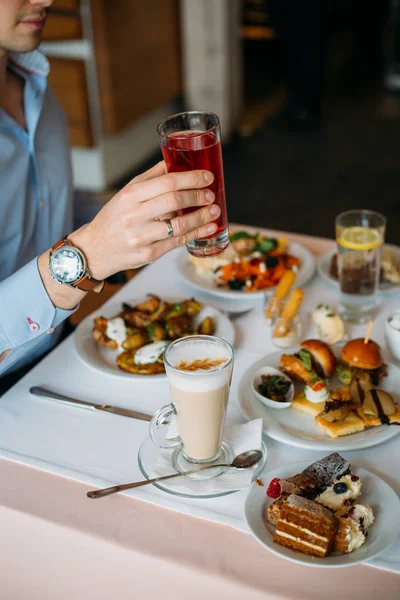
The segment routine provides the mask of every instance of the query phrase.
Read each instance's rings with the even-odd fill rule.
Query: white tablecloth
[[[32,385],[43,385],[82,399],[136,409],[150,414],[170,400],[167,382],[136,382],[103,374],[87,368],[76,355],[71,335],[0,400],[0,456],[8,458],[77,480],[99,485],[137,480],[142,478],[137,461],[138,448],[148,434],[148,423],[71,406],[34,397],[28,391]],[[244,530],[246,526],[242,516],[245,491],[221,498],[202,500],[178,498],[150,486],[127,493],[148,502]],[[237,423],[245,421],[237,405],[237,384],[246,367],[262,356],[275,350],[269,341],[261,305],[249,313],[233,319],[236,332],[236,359],[228,415],[229,422]],[[110,302],[132,301],[150,292],[166,296],[193,295],[181,283],[174,268],[175,257],[174,252],[144,270],[124,287]],[[386,443],[366,450],[344,453],[349,459],[381,476],[400,494],[400,436]],[[321,453],[291,447],[266,439],[268,454],[267,470],[301,460],[317,460]],[[335,304],[338,298],[334,288],[317,277],[305,287],[304,314],[320,302]],[[394,294],[387,297],[375,325],[373,338],[383,345],[383,324],[386,315],[400,305],[400,295]],[[400,571],[400,541],[372,562],[375,566]],[[350,334],[362,333],[365,328],[353,328]]]

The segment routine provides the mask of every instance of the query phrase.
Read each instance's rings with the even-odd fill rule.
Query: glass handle
[[[168,404],[157,411],[154,415],[150,423],[149,430],[151,440],[160,448],[170,448],[182,445],[179,436],[172,438],[166,438],[165,436],[159,435],[162,429],[169,426],[171,422],[171,418],[177,413],[173,404]]]

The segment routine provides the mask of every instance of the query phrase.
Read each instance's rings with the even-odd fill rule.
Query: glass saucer
[[[192,492],[179,486],[179,481],[184,482],[185,477],[168,480],[153,484],[157,488],[172,495],[189,498],[213,498],[225,496],[236,492],[247,487],[238,486],[234,484],[234,477],[232,477],[232,488],[223,490],[219,489],[218,481],[220,477],[229,471],[229,468],[223,471],[216,469],[220,473],[216,476],[207,480],[190,478],[190,485]],[[142,444],[139,449],[138,456],[138,464],[143,476],[147,479],[151,478],[161,450],[148,438]],[[262,460],[256,465],[248,470],[252,472],[252,481],[259,477],[265,468],[267,457],[267,450],[263,440],[261,448],[263,455]],[[171,464],[171,475],[176,470],[173,465],[173,456],[176,451],[176,447],[162,451],[168,453]],[[229,473],[236,473],[233,469]]]
[[[218,468],[217,465],[222,464],[227,464],[231,463],[234,457],[230,445],[222,441],[220,453],[216,460],[208,463],[216,466],[214,468],[198,472],[187,476],[188,478],[206,480],[214,478],[220,475],[226,471],[226,467],[222,467]],[[173,453],[171,458],[173,471],[180,472],[181,473],[205,466],[207,463],[202,464],[200,463],[193,463],[187,460],[181,447],[177,447]]]

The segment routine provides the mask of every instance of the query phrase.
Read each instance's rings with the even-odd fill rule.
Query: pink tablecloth
[[[109,600],[121,595],[130,598],[200,598],[237,599],[337,600],[342,598],[392,600],[400,598],[400,575],[365,566],[336,570],[306,568],[283,560],[265,551],[247,534],[234,529],[161,508],[149,503],[125,496],[116,496],[97,502],[88,502],[85,496],[89,486],[5,459],[0,460],[0,600],[45,600],[84,599]],[[319,254],[330,248],[333,242],[302,236],[292,236]]]

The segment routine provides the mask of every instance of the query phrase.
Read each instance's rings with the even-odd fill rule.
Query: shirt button
[[[32,332],[37,332],[39,329],[39,324],[33,321],[28,317],[27,319],[29,326],[29,330]]]
[[[42,199],[40,202],[40,207],[43,208],[44,208],[45,204],[45,203]]]
[[[48,331],[47,330],[47,334],[52,334],[54,331],[54,327],[50,327]]]

